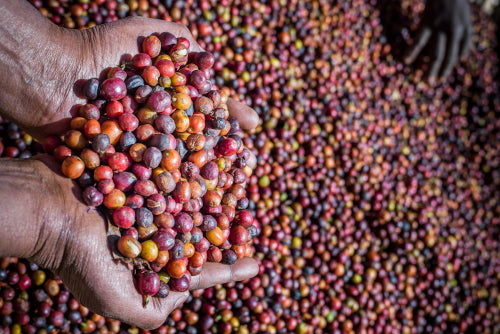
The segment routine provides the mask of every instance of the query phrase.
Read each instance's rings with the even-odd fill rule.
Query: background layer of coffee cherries
[[[55,23],[72,28],[87,27],[133,15],[161,18],[186,24],[203,47],[215,54],[214,72],[218,86],[229,86],[233,95],[253,106],[262,118],[260,126],[244,141],[259,157],[248,191],[250,207],[264,227],[254,246],[261,265],[260,275],[250,281],[195,291],[183,307],[173,312],[158,333],[499,333],[500,319],[500,204],[500,131],[498,90],[495,27],[479,10],[474,9],[474,48],[465,62],[459,64],[447,81],[431,87],[425,81],[426,58],[413,68],[404,67],[400,56],[417,26],[424,4],[420,1],[226,1],[83,0],[79,1],[32,0],[32,4]],[[54,276],[22,261],[6,259],[2,260],[0,325],[15,333],[44,333],[56,329],[75,332],[146,333],[90,313],[76,302]],[[18,156],[11,151],[31,151],[30,138],[8,124],[2,124],[3,156]]]

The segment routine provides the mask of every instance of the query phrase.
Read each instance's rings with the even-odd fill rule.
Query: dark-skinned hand
[[[444,78],[450,75],[451,71],[459,59],[463,59],[467,54],[471,46],[472,32],[471,12],[468,0],[434,0],[427,1],[418,33],[405,58],[405,62],[409,64],[413,63],[421,53],[425,47],[432,43],[431,60],[428,76],[430,83],[434,82],[438,78]]]

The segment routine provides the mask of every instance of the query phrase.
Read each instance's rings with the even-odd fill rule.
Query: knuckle
[[[183,36],[187,38],[190,38],[191,36],[191,32],[188,27],[183,25],[182,32]]]

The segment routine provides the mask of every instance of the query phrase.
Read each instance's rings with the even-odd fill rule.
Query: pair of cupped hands
[[[22,248],[21,254],[11,254],[25,257],[35,263],[56,273],[79,301],[92,311],[142,328],[151,329],[160,326],[171,312],[188,298],[189,292],[171,292],[167,298],[162,299],[151,297],[148,305],[144,308],[142,298],[136,290],[132,273],[125,265],[114,260],[107,244],[105,220],[97,210],[87,207],[81,200],[81,191],[73,181],[61,175],[60,166],[51,156],[41,155],[28,160],[4,163],[17,165],[11,167],[27,173],[26,181],[33,182],[34,194],[28,198],[35,212],[31,215],[33,222],[37,226],[33,243]],[[23,96],[21,91],[19,99],[35,99],[36,109],[7,112],[7,116],[41,142],[49,136],[64,133],[68,128],[72,107],[85,102],[74,93],[74,85],[78,80],[98,77],[103,69],[118,65],[123,54],[138,54],[138,38],[160,32],[169,32],[178,37],[188,38],[191,43],[190,52],[202,51],[185,26],[175,23],[143,18],[128,18],[116,22],[80,31],[63,29],[51,25],[50,39],[57,41],[56,46],[41,54],[34,54],[33,62],[39,62],[40,71],[35,78],[26,73],[26,80],[35,93]],[[232,265],[206,262],[200,275],[192,277],[190,289],[201,289],[224,283],[243,280],[255,276],[259,270],[257,260],[245,257]],[[245,105],[230,99],[228,103],[230,115],[238,119],[243,129],[252,129],[258,124],[258,117],[255,111]]]

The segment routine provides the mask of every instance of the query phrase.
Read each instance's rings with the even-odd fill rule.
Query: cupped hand
[[[139,41],[141,37],[146,37],[154,33],[169,32],[178,37],[184,37],[191,41],[190,52],[198,52],[203,51],[184,25],[154,19],[131,17],[111,23],[102,25],[85,30],[60,30],[63,58],[58,66],[52,66],[56,73],[48,73],[52,77],[57,78],[57,88],[51,91],[50,101],[44,104],[33,119],[23,119],[16,123],[21,124],[28,122],[25,127],[35,137],[42,140],[50,135],[59,135],[69,128],[72,107],[86,102],[75,95],[74,86],[75,82],[84,79],[97,78],[104,69],[117,66],[124,55],[136,55],[139,51]],[[255,111],[249,107],[230,98],[228,105],[230,115],[238,119],[243,129],[253,129],[258,123],[258,117]]]
[[[37,196],[39,210],[38,217],[43,223],[38,241],[33,247],[34,251],[29,260],[55,272],[78,300],[92,311],[101,315],[117,319],[132,325],[148,329],[159,327],[173,310],[184,302],[190,292],[170,292],[169,296],[163,299],[152,297],[146,307],[143,307],[143,299],[136,290],[132,273],[126,265],[113,259],[108,243],[105,220],[96,209],[88,207],[80,201],[81,191],[75,183],[59,174],[59,164],[49,155],[39,155],[32,160],[41,182],[39,192],[45,196]],[[203,267],[201,274],[192,278],[191,289],[200,289],[223,283],[242,280],[255,276],[258,272],[257,260],[245,258],[230,266],[217,263],[206,263]]]
[[[414,43],[407,54],[405,61],[408,64],[413,63],[422,51],[429,43],[433,43],[433,51],[431,65],[428,73],[429,81],[433,82],[438,77],[448,77],[459,58],[463,59],[467,54],[470,48],[472,36],[472,26],[470,5],[468,0],[434,0],[432,1],[427,1],[423,15],[422,22]]]

